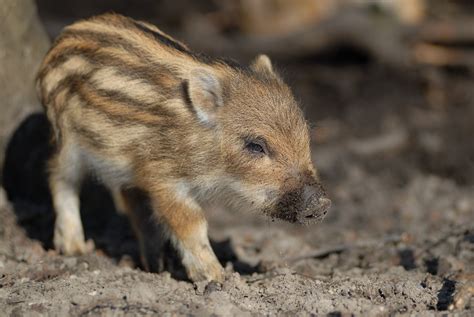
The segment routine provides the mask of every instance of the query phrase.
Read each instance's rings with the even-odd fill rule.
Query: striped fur
[[[129,215],[144,253],[146,238],[139,228],[147,221],[132,210],[140,203],[130,191],[136,189],[146,193],[152,205],[154,221],[160,224],[180,253],[189,276],[193,280],[223,280],[223,271],[210,247],[207,235],[207,225],[202,208],[209,203],[218,203],[237,208],[255,210],[291,221],[297,221],[325,213],[328,206],[310,158],[309,139],[306,123],[289,89],[274,71],[267,56],[261,56],[249,67],[191,52],[186,45],[175,40],[150,24],[113,14],[108,14],[77,22],[65,28],[45,57],[37,78],[37,89],[53,129],[57,150],[50,163],[51,171],[50,181],[57,217],[54,240],[56,248],[67,254],[84,253],[91,249],[91,244],[85,242],[79,214],[78,193],[83,175],[90,170],[111,189],[117,206]]]

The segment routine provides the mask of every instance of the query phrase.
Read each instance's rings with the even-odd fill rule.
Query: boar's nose
[[[326,197],[324,190],[320,184],[316,184],[312,185],[305,185],[303,189],[302,195],[303,205],[303,210],[297,215],[298,222],[306,224],[312,223],[320,221],[324,218],[328,211],[331,205],[331,200]]]

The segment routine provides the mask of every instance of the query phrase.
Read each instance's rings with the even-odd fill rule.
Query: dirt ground
[[[210,230],[214,248],[228,272],[225,284],[193,284],[186,280],[178,261],[171,255],[164,273],[147,273],[139,268],[136,242],[125,218],[116,215],[107,192],[92,181],[84,189],[82,209],[87,236],[95,241],[97,251],[89,255],[77,257],[61,256],[51,249],[53,217],[45,179],[44,162],[48,152],[48,127],[43,114],[32,115],[19,127],[7,150],[0,205],[0,305],[3,309],[0,315],[172,315],[347,315],[442,314],[449,312],[465,316],[474,314],[474,209],[472,121],[474,112],[470,73],[442,71],[437,74],[443,81],[443,105],[430,103],[429,95],[431,71],[417,70],[398,71],[376,64],[338,65],[290,63],[286,66],[287,76],[306,108],[309,118],[315,119],[313,155],[332,199],[333,207],[324,222],[308,228],[271,221],[257,215],[231,213],[224,210],[209,211]]]
[[[87,238],[94,240],[96,251],[84,256],[68,257],[57,254],[52,247],[54,216],[46,183],[45,163],[49,153],[49,126],[42,113],[32,115],[19,125],[7,148],[0,193],[0,316],[89,316],[127,316],[131,315],[196,316],[318,315],[339,316],[447,315],[474,316],[474,97],[472,69],[460,67],[441,68],[413,66],[398,68],[378,62],[369,53],[346,47],[337,47],[332,50],[298,59],[276,59],[276,64],[300,101],[312,126],[313,156],[334,206],[321,224],[304,227],[273,221],[262,216],[216,209],[208,212],[213,248],[228,273],[223,285],[189,282],[172,249],[168,247],[165,273],[146,272],[140,267],[137,244],[126,218],[117,214],[108,193],[92,180],[88,181],[81,196],[81,210]]]

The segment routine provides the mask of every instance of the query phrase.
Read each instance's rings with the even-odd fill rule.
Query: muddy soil
[[[82,315],[122,316],[129,315],[215,315],[219,316],[274,315],[396,315],[400,314],[431,315],[455,314],[468,316],[474,314],[474,143],[474,113],[473,76],[469,71],[416,69],[397,70],[378,64],[349,60],[341,66],[339,59],[337,64],[279,61],[285,68],[285,74],[305,108],[308,117],[313,123],[314,158],[333,201],[333,208],[321,224],[304,227],[275,222],[258,215],[233,213],[218,209],[209,211],[210,232],[217,255],[228,271],[224,285],[189,282],[171,249],[163,273],[147,273],[140,268],[136,242],[126,219],[116,213],[107,192],[92,181],[87,183],[82,195],[82,214],[88,238],[93,239],[97,248],[94,253],[76,257],[61,256],[52,250],[53,214],[46,184],[45,161],[48,155],[48,125],[43,114],[32,115],[19,126],[7,149],[0,203],[0,315]]]

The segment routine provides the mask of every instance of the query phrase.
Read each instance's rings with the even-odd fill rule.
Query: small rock
[[[204,295],[208,295],[213,292],[222,290],[222,284],[218,282],[214,281],[210,281],[205,287],[204,290]]]

